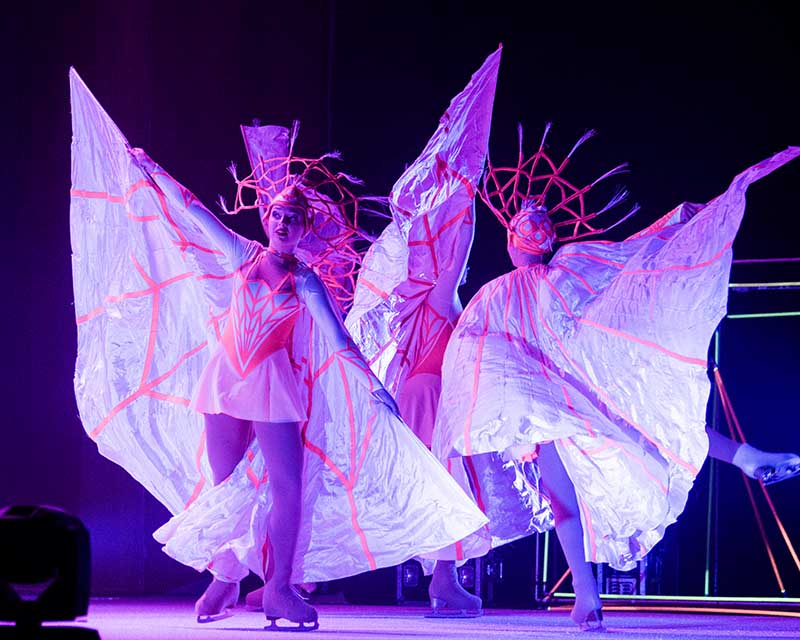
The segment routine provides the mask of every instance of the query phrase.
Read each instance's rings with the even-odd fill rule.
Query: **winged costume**
[[[193,195],[181,188],[182,198],[167,197],[131,157],[128,142],[72,69],[71,73],[73,131],[71,209],[74,290],[78,332],[75,390],[82,423],[102,454],[121,465],[175,515],[156,535],[171,556],[199,570],[208,568],[227,579],[240,579],[249,569],[264,576],[267,519],[271,503],[269,480],[255,442],[228,479],[214,488],[204,451],[203,420],[197,408],[244,406],[257,412],[265,393],[283,396],[287,375],[293,389],[290,402],[264,402],[269,411],[283,411],[282,419],[301,419],[304,450],[303,514],[291,579],[296,582],[324,581],[399,563],[412,556],[450,544],[484,525],[485,519],[411,430],[371,395],[374,377],[356,349],[331,343],[308,309],[308,287],[323,295],[317,284],[330,276],[305,266],[291,280],[273,288],[251,277],[252,266],[265,248],[232,233],[212,238],[202,223],[186,212]],[[279,147],[289,140],[288,131],[270,128],[268,143]],[[243,381],[241,389],[226,383],[234,377]]]
[[[475,198],[486,163],[495,89],[502,48],[487,58],[462,92],[454,98],[440,120],[439,126],[420,154],[393,186],[389,202],[393,219],[365,255],[357,282],[353,306],[346,317],[346,325],[381,381],[395,394],[403,418],[427,446],[431,445],[440,396],[443,358],[448,341],[463,309],[458,294],[475,234]],[[520,513],[514,508],[506,509],[506,500],[519,501],[518,494],[505,491],[501,480],[500,493],[489,489],[498,475],[508,479],[502,461],[477,470],[474,459],[444,459],[449,472],[467,492],[486,494],[488,489],[495,497],[492,512],[497,523],[506,519],[505,513]],[[432,569],[431,558],[457,560],[482,555],[492,547],[488,527],[421,560],[427,572]],[[533,524],[514,521],[513,534],[502,542],[536,531]]]
[[[745,193],[749,185],[800,155],[800,147],[791,147],[739,173],[724,193],[706,204],[683,203],[644,230],[620,242],[583,241],[562,245],[548,262],[519,268],[484,285],[463,311],[445,352],[441,396],[432,449],[444,461],[499,459],[515,471],[504,488],[520,495],[516,517],[508,499],[498,521],[492,508],[494,495],[473,495],[490,518],[491,537],[502,540],[509,531],[505,524],[539,520],[542,528],[552,525],[547,498],[539,492],[536,458],[538,443],[553,442],[577,493],[584,534],[585,558],[625,570],[650,550],[683,510],[689,491],[708,451],[705,418],[710,387],[706,358],[712,334],[725,314],[732,245],[745,209]],[[583,189],[575,189],[560,175],[565,163],[551,163],[541,148],[533,158],[511,169],[490,169],[482,193],[515,242],[541,248],[549,235],[564,229],[572,239],[596,233],[594,215],[583,211]],[[546,207],[551,219],[546,215],[531,213],[531,205]]]

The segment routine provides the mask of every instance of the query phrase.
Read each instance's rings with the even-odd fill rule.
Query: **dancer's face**
[[[300,207],[278,204],[270,210],[266,229],[270,244],[273,248],[285,253],[293,253],[305,233],[305,211]]]
[[[530,204],[515,215],[509,222],[507,240],[507,250],[515,268],[543,262],[546,256],[551,252],[555,239],[555,229],[547,213],[547,209],[542,205],[536,205]]]
[[[538,263],[544,262],[547,254],[543,253],[532,253],[518,248],[513,241],[510,232],[507,237],[507,251],[512,263],[516,268],[528,266]]]

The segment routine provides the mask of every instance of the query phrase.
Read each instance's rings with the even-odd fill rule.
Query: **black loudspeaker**
[[[54,627],[45,629],[40,626],[43,621],[70,621],[87,614],[90,594],[90,549],[88,532],[79,519],[53,507],[20,505],[0,507],[0,621],[15,622],[18,637],[35,637],[51,635],[65,636],[66,629]],[[99,637],[96,631],[88,629],[73,629],[84,637]]]

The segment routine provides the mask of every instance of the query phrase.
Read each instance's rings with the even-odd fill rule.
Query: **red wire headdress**
[[[292,153],[299,126],[296,120],[291,130],[288,156],[259,158],[248,175],[239,179],[235,165],[229,167],[237,185],[234,207],[229,210],[221,197],[220,203],[225,212],[232,215],[248,210],[258,209],[265,227],[267,214],[275,203],[286,200],[307,203],[306,234],[297,246],[296,255],[304,262],[315,268],[344,312],[352,304],[356,276],[362,257],[361,245],[372,240],[359,226],[361,205],[366,199],[355,196],[349,185],[359,185],[361,181],[345,173],[333,171],[324,161],[341,158],[337,152],[329,153],[317,158],[302,158]]]
[[[519,141],[519,152],[516,167],[494,167],[489,159],[479,192],[481,198],[501,223],[514,234],[521,228],[531,238],[528,242],[523,235],[521,248],[549,245],[546,237],[535,240],[532,234],[542,232],[550,241],[565,242],[603,233],[623,222],[638,210],[637,205],[609,226],[599,227],[594,223],[597,217],[615,207],[627,198],[627,190],[619,189],[603,207],[595,211],[587,210],[585,195],[602,180],[627,170],[627,164],[619,165],[583,187],[578,187],[567,180],[563,174],[573,154],[587,140],[596,133],[591,129],[579,139],[561,162],[557,164],[545,151],[545,141],[552,123],[547,123],[538,149],[530,158],[524,159],[522,143],[522,126],[518,127]],[[551,224],[539,219],[545,212]]]

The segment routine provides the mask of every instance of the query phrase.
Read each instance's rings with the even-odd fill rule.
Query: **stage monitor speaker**
[[[44,637],[51,635],[66,637],[66,629],[62,627],[41,628],[41,623],[47,621],[70,621],[87,614],[90,594],[90,548],[88,531],[79,519],[53,507],[41,506],[15,505],[0,508],[0,621],[16,623],[17,637]],[[99,637],[94,630],[76,628],[73,632],[83,632],[82,637]]]

